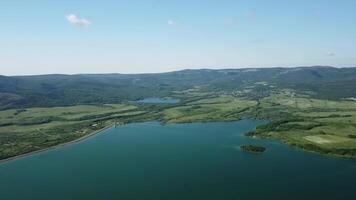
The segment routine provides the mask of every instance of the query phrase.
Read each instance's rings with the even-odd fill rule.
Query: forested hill
[[[17,108],[38,106],[43,107],[60,106],[80,104],[113,103],[136,100],[148,97],[161,97],[170,96],[176,91],[180,91],[197,87],[210,92],[235,92],[257,83],[268,84],[270,88],[277,89],[290,88],[302,93],[307,93],[318,98],[333,99],[356,97],[356,68],[338,68],[317,66],[315,67],[277,68],[231,69],[215,70],[206,69],[196,70],[185,70],[167,73],[145,74],[94,74],[62,75],[58,74],[48,75],[26,76],[0,76],[0,109]]]

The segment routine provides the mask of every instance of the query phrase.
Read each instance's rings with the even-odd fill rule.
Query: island
[[[242,151],[254,153],[263,153],[266,149],[265,147],[257,145],[241,145],[240,148]]]

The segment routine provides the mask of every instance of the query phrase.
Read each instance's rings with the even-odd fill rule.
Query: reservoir
[[[140,200],[216,200],[249,199],[356,199],[356,161],[352,160],[336,159],[294,149],[275,141],[254,139],[245,137],[243,133],[252,130],[258,125],[266,122],[255,120],[242,120],[237,122],[200,123],[161,125],[157,122],[135,123],[108,129],[81,142],[0,164],[0,200],[34,199],[38,200],[47,199],[55,200],[72,199],[80,200],[103,199]],[[237,147],[244,144],[264,145],[267,149],[263,154],[255,154],[243,152]]]

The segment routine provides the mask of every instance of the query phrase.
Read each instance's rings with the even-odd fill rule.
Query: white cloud
[[[254,17],[255,16],[255,12],[251,10],[247,10],[245,13],[246,16],[249,17]]]
[[[74,25],[79,26],[87,26],[91,24],[92,23],[88,20],[84,18],[79,18],[75,15],[73,14],[69,14],[71,15],[67,15],[66,18],[68,22]]]
[[[169,27],[170,26],[175,26],[177,24],[176,21],[170,20],[168,22]]]
[[[332,57],[336,55],[336,54],[332,52],[328,52],[327,55],[327,56]]]
[[[319,9],[315,9],[313,12],[314,15],[317,16],[321,16],[322,14],[321,10]]]

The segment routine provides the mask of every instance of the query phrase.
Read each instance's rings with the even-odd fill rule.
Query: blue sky
[[[322,65],[341,67],[349,67],[356,66],[356,1],[352,0],[224,0],[208,1],[210,0],[142,1],[99,0],[95,1],[85,0],[63,0],[59,1],[35,0],[1,0],[0,5],[0,74],[11,75],[61,73],[129,73],[160,72],[191,68],[231,68],[254,67],[280,67]]]

